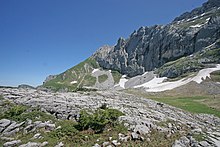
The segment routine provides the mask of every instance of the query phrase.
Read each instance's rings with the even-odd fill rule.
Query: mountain
[[[156,25],[149,27],[142,27],[132,33],[127,39],[119,38],[115,46],[104,46],[99,49],[88,59],[74,67],[58,75],[51,76],[44,82],[43,87],[51,88],[57,90],[73,91],[81,88],[104,89],[108,89],[116,86],[121,79],[122,75],[127,75],[129,78],[141,75],[147,72],[152,71],[161,77],[174,78],[186,75],[192,72],[197,72],[202,69],[220,63],[220,0],[209,0],[200,7],[185,13],[176,18],[170,23],[166,25]]]

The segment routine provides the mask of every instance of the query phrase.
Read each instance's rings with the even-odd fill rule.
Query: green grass
[[[118,133],[122,133],[126,134],[129,131],[122,124],[117,121],[117,118],[124,114],[119,111],[115,109],[105,108],[107,107],[103,106],[92,113],[88,114],[84,115],[84,120],[81,116],[81,121],[77,122],[72,120],[58,120],[53,116],[40,111],[38,108],[33,108],[20,105],[16,105],[16,104],[5,101],[4,107],[0,107],[0,119],[5,118],[19,122],[27,120],[25,119],[30,119],[34,122],[35,121],[40,121],[44,122],[49,120],[56,124],[56,127],[61,126],[61,128],[50,131],[45,131],[45,128],[38,129],[25,135],[24,131],[20,131],[11,137],[15,138],[15,140],[21,140],[23,144],[30,142],[41,142],[47,141],[49,146],[54,146],[60,142],[64,142],[65,146],[84,147],[92,146],[97,143],[101,144],[106,141],[107,141],[109,137],[114,137],[112,138],[117,139]],[[39,139],[35,139],[31,138],[37,133],[40,133],[43,138]],[[86,125],[89,127],[81,130],[78,126],[83,126]],[[0,140],[0,147],[7,141]],[[103,128],[101,132],[100,131],[96,132],[101,128]],[[89,124],[84,123],[88,121]],[[98,138],[100,141],[96,142]],[[24,128],[25,126],[28,124],[24,124]],[[0,105],[3,106],[3,104]]]
[[[192,96],[186,96],[182,95],[182,94],[177,96],[173,92],[168,94],[166,93],[146,93],[142,91],[132,89],[128,89],[123,91],[133,95],[142,97],[150,99],[167,104],[193,113],[198,113],[213,114],[218,117],[220,117],[220,96],[218,95],[215,96],[215,99],[213,95],[201,96],[196,95]]]
[[[75,66],[60,74],[54,79],[51,80],[43,84],[43,87],[49,88],[55,91],[57,91],[63,89],[67,89],[67,91],[76,91],[77,89],[77,88],[85,86],[92,86],[95,84],[96,80],[96,78],[92,76],[91,75],[92,70],[95,68],[99,68],[99,64],[93,58],[89,58]],[[72,81],[77,81],[77,83],[75,84],[71,84]]]
[[[208,98],[206,97],[197,96],[193,97],[172,97],[156,98],[151,98],[151,99],[164,103],[177,107],[190,112],[194,113],[198,113],[213,114],[216,116],[220,117],[220,111],[217,110],[206,105],[202,103],[201,104],[201,100],[204,100]]]
[[[216,63],[220,62],[219,57],[220,59],[220,48],[215,48],[217,49],[205,49],[203,53],[199,53],[199,52],[194,54],[194,57],[188,57],[190,56],[184,57],[183,57],[174,61],[171,61],[166,63],[162,66],[156,70],[156,73],[160,75],[164,76],[164,73],[166,73],[171,70],[173,70],[177,71],[177,75],[174,76],[176,77],[170,77],[173,78],[178,79],[188,75],[201,69],[205,68],[207,65],[200,63],[199,59],[208,59],[207,63]],[[219,39],[218,41],[215,42],[219,42]]]
[[[98,143],[102,142],[107,141],[109,137],[117,138],[118,133],[127,133],[127,129],[121,124],[117,122],[117,118],[122,115],[124,114],[119,111],[114,109],[105,108],[103,109],[98,108],[94,113],[90,114],[85,110],[81,111],[79,120],[80,121],[76,122],[69,120],[61,120],[57,122],[56,121],[56,126],[61,126],[61,128],[48,133],[43,133],[43,137],[45,137],[40,141],[48,141],[50,145],[55,145],[57,141],[58,142],[62,141],[65,145],[66,146],[78,146],[82,147],[93,146],[96,142],[97,144],[97,139],[101,140]]]
[[[195,140],[200,141],[198,142],[203,141],[206,139],[206,136],[203,134],[199,133],[200,134],[193,134],[193,138],[195,138]]]
[[[115,140],[118,136],[118,133],[127,133],[127,129],[122,125],[121,124],[117,124],[117,125],[113,127],[109,127],[106,129],[101,133],[95,133],[95,132],[91,130],[79,131],[73,129],[67,128],[66,127],[67,131],[69,130],[73,130],[70,134],[70,132],[65,133],[62,135],[58,137],[51,137],[51,134],[54,134],[54,132],[48,133],[44,135],[44,139],[41,140],[44,141],[49,140],[47,141],[51,144],[49,145],[55,145],[55,142],[62,141],[65,145],[66,146],[83,147],[87,147],[92,146],[97,143],[98,143],[101,144],[106,141],[108,141],[109,137],[113,137]],[[62,124],[61,128],[67,125],[62,123],[61,126]],[[73,124],[71,125],[74,125],[74,122],[72,122]],[[97,138],[99,141],[97,142]]]
[[[211,75],[211,80],[215,82],[220,82],[220,71],[214,71],[216,72],[212,72]]]
[[[119,83],[120,80],[122,76],[118,71],[111,71],[112,75],[114,79],[115,84]]]
[[[98,76],[98,80],[100,84],[101,83],[105,82],[108,78],[108,76],[106,74],[102,74],[104,75]]]
[[[220,48],[215,48],[217,49],[212,49],[205,52],[202,56],[203,57],[211,57],[209,56],[219,57],[220,55]]]
[[[195,58],[185,57],[183,57],[174,61],[171,61],[166,63],[155,71],[155,72],[161,76],[164,76],[164,74],[171,70],[171,71],[175,70],[177,74],[172,76],[175,76],[173,77],[169,77],[172,78],[177,78],[177,79],[181,77],[182,75],[182,77],[187,76],[193,72],[198,71],[198,70],[203,68],[203,65],[199,63],[197,57]],[[165,76],[167,76],[166,74]]]
[[[160,132],[157,130],[152,129],[150,134],[147,135],[149,136],[143,136],[146,138],[144,139],[149,138],[150,138],[150,141],[149,142],[145,140],[143,141],[138,140],[136,141],[129,141],[126,143],[124,143],[120,146],[125,147],[168,147],[172,146],[173,143],[183,135],[185,134],[175,133],[170,136],[171,137],[166,137],[167,133]]]
[[[0,115],[0,119],[6,118],[7,119],[13,120],[19,122],[26,121],[24,120],[30,119],[34,121],[40,120],[43,121],[51,120],[55,120],[55,117],[49,114],[42,112],[37,108],[31,108],[26,106],[20,105],[18,105],[10,103],[8,106],[8,104],[4,104],[8,107],[6,110],[1,109]]]
[[[94,77],[89,74],[88,74],[86,75],[85,76],[83,83],[82,81],[82,86],[91,86],[95,85],[96,79],[95,77]]]

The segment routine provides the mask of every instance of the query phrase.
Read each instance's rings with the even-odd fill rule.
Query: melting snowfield
[[[214,68],[208,68],[200,70],[196,76],[191,78],[185,78],[177,81],[169,82],[162,82],[168,78],[166,77],[157,78],[155,74],[155,77],[153,79],[145,83],[140,85],[134,86],[134,88],[138,88],[142,87],[146,88],[146,91],[149,92],[159,92],[168,90],[172,90],[173,89],[184,85],[190,82],[194,81],[198,83],[200,83],[208,77],[210,78],[210,73],[214,72],[215,71],[220,70],[220,64],[219,64]],[[123,89],[125,84],[126,80],[121,79],[121,83],[120,85]]]
[[[93,69],[92,73],[94,73],[100,70],[98,69]]]

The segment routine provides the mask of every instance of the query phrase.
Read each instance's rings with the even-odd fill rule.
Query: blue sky
[[[42,84],[43,80],[50,74],[58,74],[73,66],[87,58],[101,46],[107,44],[114,45],[121,36],[126,38],[135,30],[142,26],[150,26],[156,24],[166,24],[170,22],[177,16],[185,12],[202,5],[207,0],[0,0],[0,85],[5,85],[16,86],[20,84],[29,84],[34,86]]]

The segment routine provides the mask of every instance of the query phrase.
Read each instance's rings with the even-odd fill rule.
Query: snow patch
[[[129,80],[127,79],[123,77],[122,77],[119,82],[119,86],[125,89],[125,83]]]
[[[203,26],[200,24],[195,24],[197,25],[189,26],[193,28],[199,28]]]
[[[91,72],[94,73],[96,72],[99,71],[99,69],[95,69]]]
[[[204,13],[199,16],[203,16],[207,13]]]
[[[196,16],[191,19],[191,20],[196,19],[199,17],[197,16]]]
[[[70,84],[74,84],[79,83],[77,81],[74,81],[70,82]]]
[[[211,18],[207,18],[206,21],[208,22],[210,19]]]
[[[155,74],[155,78],[145,83],[140,85],[134,86],[134,88],[145,87],[147,92],[159,92],[168,90],[172,90],[173,89],[184,85],[192,81],[194,81],[198,83],[200,83],[208,77],[210,78],[210,73],[214,72],[215,71],[220,70],[220,64],[219,64],[214,68],[209,68],[200,70],[198,74],[195,77],[186,79],[186,78],[177,81],[171,82],[163,82],[166,78],[167,77],[157,78]]]
[[[215,71],[220,70],[220,64],[219,64],[215,67],[217,68],[209,68],[200,70],[198,74],[193,78],[192,77],[192,81],[194,81],[198,83],[200,83],[208,77],[210,78],[210,73],[214,72]]]
[[[207,49],[211,47],[217,43],[215,41],[214,43],[204,48],[206,48]]]
[[[153,79],[143,84],[136,86],[133,87],[135,88],[144,87],[151,88],[155,87],[159,84],[160,84],[166,79],[168,79],[166,77],[158,78],[155,76]]]
[[[128,77],[126,75],[122,75],[122,78]]]

